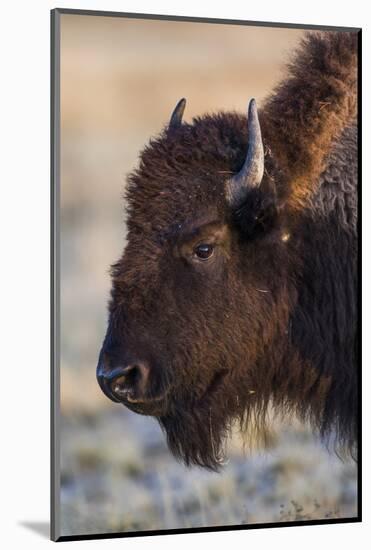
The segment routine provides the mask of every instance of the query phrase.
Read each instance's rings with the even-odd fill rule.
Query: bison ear
[[[182,119],[186,104],[186,100],[187,99],[183,98],[178,101],[178,102],[171,116],[169,124],[169,129],[173,130],[181,126],[182,122]]]
[[[261,186],[251,189],[248,195],[243,203],[233,210],[232,215],[234,222],[243,235],[249,238],[260,235],[265,234],[275,227],[279,221],[279,215],[280,210],[274,185],[269,182],[263,182]]]

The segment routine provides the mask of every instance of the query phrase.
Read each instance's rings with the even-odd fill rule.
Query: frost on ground
[[[229,450],[229,461],[220,474],[196,468],[187,468],[175,461],[167,449],[164,436],[155,420],[137,415],[117,406],[117,411],[102,411],[98,416],[87,413],[63,418],[61,432],[63,442],[61,462],[61,505],[62,531],[64,535],[119,531],[152,530],[319,519],[357,516],[357,470],[354,461],[341,459],[327,450],[305,427],[295,424],[291,428],[280,426],[279,431],[270,438],[269,447],[264,450],[244,450],[238,435],[232,440]]]

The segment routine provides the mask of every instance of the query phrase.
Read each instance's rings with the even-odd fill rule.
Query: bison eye
[[[203,260],[207,260],[213,255],[214,251],[214,246],[209,244],[205,244],[203,243],[201,244],[200,244],[194,248],[194,254],[197,258],[198,259]]]

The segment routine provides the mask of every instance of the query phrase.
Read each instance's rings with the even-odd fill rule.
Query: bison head
[[[225,438],[236,418],[243,424],[261,415],[269,400],[280,357],[287,353],[287,335],[291,297],[287,240],[287,225],[280,211],[269,150],[263,144],[255,100],[250,101],[248,119],[234,113],[221,113],[194,119],[192,125],[181,122],[186,100],[181,100],[172,115],[170,122],[158,139],[151,140],[142,153],[139,168],[129,176],[126,194],[128,219],[127,245],[121,258],[112,268],[112,290],[109,308],[109,325],[100,355],[97,373],[99,384],[108,397],[136,412],[157,417],[167,436],[170,449],[187,464],[196,464],[216,470],[222,461]],[[266,160],[264,171],[264,148]]]

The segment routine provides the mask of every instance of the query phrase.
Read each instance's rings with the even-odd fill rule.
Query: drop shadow
[[[22,521],[18,524],[36,533],[42,537],[45,538],[49,539],[50,537],[50,523],[48,522],[26,521]]]

